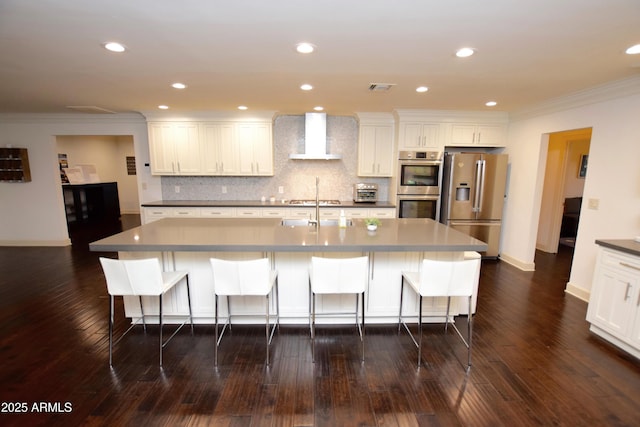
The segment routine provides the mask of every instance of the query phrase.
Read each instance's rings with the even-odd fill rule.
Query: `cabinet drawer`
[[[262,216],[268,218],[284,218],[286,215],[287,208],[263,208],[262,211]]]
[[[374,209],[369,209],[369,217],[378,218],[395,218],[396,213],[395,209],[387,208],[381,208],[377,209],[373,208]]]
[[[630,272],[635,272],[636,274],[640,274],[640,259],[636,257],[630,255],[628,256],[619,252],[609,250],[605,249],[603,252],[601,261],[604,265],[616,268],[628,270]]]
[[[350,209],[344,209],[345,215],[348,218],[367,218],[368,216],[368,209],[352,208]]]
[[[323,219],[339,219],[340,209],[330,208],[328,209],[324,208],[326,209],[321,208],[320,211],[320,218]]]
[[[286,218],[304,218],[308,219],[313,217],[315,215],[315,211],[314,208],[288,208],[286,214]]]
[[[261,215],[261,209],[259,208],[236,208],[236,217],[242,218],[253,217],[260,217]]]
[[[200,215],[200,209],[198,208],[180,207],[175,207],[177,208],[173,208],[172,217],[199,217]]]
[[[201,217],[214,218],[231,218],[235,217],[235,208],[229,207],[219,207],[217,208],[201,208],[200,213]]]

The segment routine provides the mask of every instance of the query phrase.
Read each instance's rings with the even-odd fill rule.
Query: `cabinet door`
[[[428,149],[440,151],[443,147],[440,137],[440,124],[423,124],[422,129],[422,136],[423,142],[422,147]]]
[[[393,168],[393,164],[395,157],[393,153],[393,130],[392,126],[380,125],[362,125],[360,128],[360,134],[358,156],[358,176],[380,176],[387,177],[392,175]]]
[[[271,130],[272,126],[271,123],[257,123],[253,125],[253,154],[255,166],[254,175],[265,176],[273,175],[274,171],[273,156],[274,156]]]
[[[360,129],[358,157],[358,176],[375,176],[376,160],[376,126],[361,125]]]
[[[271,137],[271,129],[270,124],[262,123],[243,123],[238,125],[237,129],[239,153],[239,174],[244,175],[273,175],[273,153]]]
[[[423,123],[402,123],[400,129],[400,141],[399,145],[401,150],[403,149],[410,150],[414,150],[422,148],[423,144],[423,137],[422,133]]]
[[[225,171],[225,163],[227,172],[234,170],[236,156],[233,149],[235,131],[233,123],[208,123],[202,125],[200,146],[202,158],[201,161],[202,174],[209,175],[222,175]]]
[[[197,175],[201,173],[200,161],[201,159],[198,130],[198,125],[193,123],[175,123],[173,133],[176,159],[176,174],[181,175]]]
[[[640,285],[638,275],[629,272],[625,269],[612,267],[608,265],[599,264],[594,278],[593,293],[589,303],[588,320],[592,323],[618,337],[622,338],[629,335],[636,302],[633,297]]]
[[[148,127],[151,168],[151,173],[155,175],[171,175],[175,174],[175,156],[173,138],[173,127],[171,123],[149,123]]]
[[[504,146],[504,139],[505,127],[501,125],[479,125],[477,129],[476,144],[484,146],[497,147]]]
[[[450,145],[459,146],[469,146],[475,144],[476,132],[477,128],[476,125],[453,124],[451,128],[451,138]]]

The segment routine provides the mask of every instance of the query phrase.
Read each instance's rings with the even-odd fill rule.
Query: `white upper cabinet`
[[[235,143],[235,127],[234,123],[203,123],[201,129],[202,175],[232,175],[238,173],[238,148]]]
[[[216,176],[266,176],[273,175],[274,166],[273,161],[272,119],[246,121],[234,119],[213,119],[189,117],[190,121],[172,120],[168,118],[148,121],[151,172],[155,175]]]
[[[398,150],[414,151],[418,150],[429,151],[443,151],[446,146],[469,147],[502,147],[506,146],[508,115],[503,112],[469,111],[427,110],[407,110],[394,110],[397,126]]]
[[[399,150],[421,150],[438,151],[442,150],[443,146],[441,139],[441,124],[429,122],[415,122],[417,121],[405,122],[401,121],[399,124]]]
[[[390,177],[393,172],[393,166],[395,158],[393,148],[393,126],[381,124],[366,124],[360,125],[359,132],[358,159],[358,176],[383,177]]]
[[[197,124],[186,122],[164,122],[160,123],[149,123],[148,127],[149,131],[151,170],[152,174],[161,175],[192,175],[200,173],[200,148]]]
[[[239,123],[237,126],[237,138],[240,156],[239,157],[239,169],[240,175],[263,176],[269,176],[274,174],[273,159],[272,128],[271,123],[259,123]]]
[[[497,147],[504,147],[506,142],[506,125],[498,124],[461,124],[455,123],[451,125],[451,137],[447,145],[454,146],[474,146]]]

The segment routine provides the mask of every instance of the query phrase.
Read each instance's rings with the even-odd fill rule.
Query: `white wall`
[[[0,116],[0,145],[9,145],[28,149],[32,179],[30,183],[0,183],[0,245],[70,245],[64,212],[58,165],[56,142],[56,135],[132,135],[137,161],[138,185],[138,192],[141,203],[161,199],[161,185],[159,177],[152,177],[144,164],[149,162],[147,131],[146,120],[139,114],[120,114],[104,116],[77,114],[49,115],[28,114],[9,114]]]
[[[640,234],[640,168],[638,164],[640,156],[640,78],[628,82],[625,92],[630,95],[572,108],[563,111],[526,118],[519,118],[510,122],[508,150],[512,169],[509,198],[504,222],[502,256],[505,260],[525,269],[533,267],[538,220],[546,159],[547,133],[591,127],[592,131],[588,171],[583,194],[585,201],[591,198],[599,200],[599,210],[582,209],[570,279],[566,291],[587,300],[590,292],[597,247],[595,239],[628,239]]]

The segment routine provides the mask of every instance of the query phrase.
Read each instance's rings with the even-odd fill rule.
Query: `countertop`
[[[373,232],[368,231],[363,219],[353,219],[351,227],[321,226],[319,230],[307,226],[287,227],[281,225],[281,220],[272,218],[248,219],[172,218],[166,218],[90,243],[90,251],[112,252],[118,251],[250,251],[302,252],[374,252],[455,251],[487,251],[485,243],[430,219],[382,219],[379,228]]]
[[[315,207],[311,205],[291,205],[287,199],[285,203],[278,201],[272,203],[266,200],[266,202],[247,200],[163,200],[144,203],[140,206],[147,207],[288,207]],[[322,208],[396,208],[394,204],[387,202],[363,203],[356,203],[352,201],[341,201],[340,205],[321,205]]]
[[[601,246],[605,247],[636,256],[640,256],[640,243],[632,239],[610,239],[608,240],[596,240],[595,243]]]

